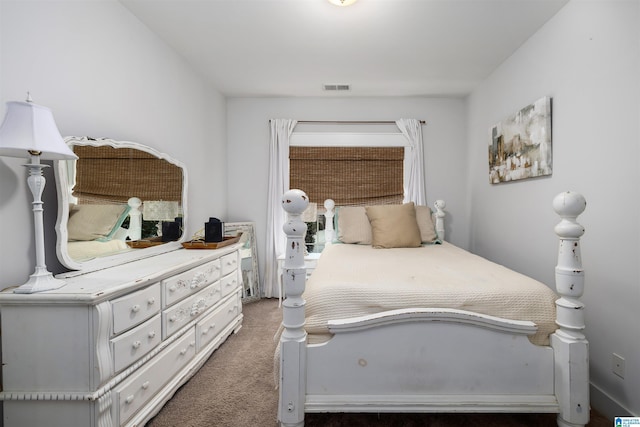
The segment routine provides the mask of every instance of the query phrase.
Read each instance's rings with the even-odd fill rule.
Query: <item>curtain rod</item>
[[[395,124],[395,121],[326,121],[302,120],[298,120],[297,123],[300,124]],[[426,124],[426,120],[419,120],[420,124]],[[271,120],[268,121],[271,122]]]

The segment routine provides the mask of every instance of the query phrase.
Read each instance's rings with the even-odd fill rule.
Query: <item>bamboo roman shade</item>
[[[79,158],[76,163],[76,181],[73,191],[73,195],[78,198],[79,203],[115,203],[126,202],[131,197],[139,197],[143,202],[147,200],[162,201],[182,201],[182,184],[183,174],[181,168],[164,160],[142,151],[129,148],[115,148],[108,146],[83,146],[77,145],[72,148]]]
[[[366,205],[403,203],[403,173],[404,147],[338,147],[292,146],[289,149],[290,173],[290,187],[304,190],[311,200],[321,206],[327,198],[333,199],[338,206],[355,205]]]

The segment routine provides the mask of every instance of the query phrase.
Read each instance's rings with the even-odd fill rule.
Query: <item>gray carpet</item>
[[[281,313],[276,300],[262,300],[245,305],[243,327],[237,335],[232,335],[212,356],[192,379],[182,387],[157,415],[146,425],[154,427],[276,427],[278,393],[274,386],[273,373],[273,356],[276,344],[273,339],[281,320]],[[447,427],[454,426],[477,427],[540,427],[556,425],[554,414],[306,414],[305,427]],[[589,427],[609,427],[613,422],[593,412]]]

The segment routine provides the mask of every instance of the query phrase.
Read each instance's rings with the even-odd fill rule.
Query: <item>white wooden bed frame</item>
[[[308,344],[305,329],[305,300],[301,297],[305,289],[304,246],[305,225],[300,218],[309,201],[301,190],[289,190],[282,198],[283,209],[290,215],[284,227],[287,239],[284,273],[283,332],[280,339],[279,403],[278,418],[281,426],[304,426],[304,412],[442,412],[471,412],[558,413],[557,426],[584,426],[590,420],[588,343],[584,334],[584,306],[579,300],[584,290],[584,274],[581,264],[579,240],[585,230],[575,219],[585,210],[585,199],[577,193],[565,192],[555,197],[553,207],[562,220],[554,229],[559,238],[558,263],[556,267],[556,290],[560,297],[556,302],[558,330],[550,337],[550,346],[533,345],[527,337],[538,328],[534,323],[494,317],[461,310],[437,308],[422,308],[395,310],[357,318],[332,320],[328,325],[334,337],[323,344]],[[444,238],[444,203],[439,200],[436,204],[436,228],[440,238]],[[328,224],[331,229],[332,202],[325,204],[329,211]]]

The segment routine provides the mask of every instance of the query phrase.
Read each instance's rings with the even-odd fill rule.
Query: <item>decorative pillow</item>
[[[410,202],[402,205],[388,205],[370,206],[366,207],[366,214],[369,219],[371,225],[372,239],[372,247],[377,248],[416,247],[421,246],[421,236],[420,229],[416,220],[416,211],[414,203]]]
[[[416,218],[420,231],[422,243],[435,243],[438,239],[432,217],[432,213],[431,209],[427,206],[415,206],[416,214]]]
[[[68,234],[68,239],[78,241],[103,240],[109,240],[115,232],[119,229],[127,215],[129,210],[129,205],[101,205],[87,204],[85,205],[74,205],[70,207],[69,214],[69,219],[67,224]]]
[[[340,207],[336,210],[337,220],[337,240],[343,243],[358,244],[363,244],[370,245],[372,241],[371,226],[365,208],[361,206],[357,207],[345,206],[347,207]]]

